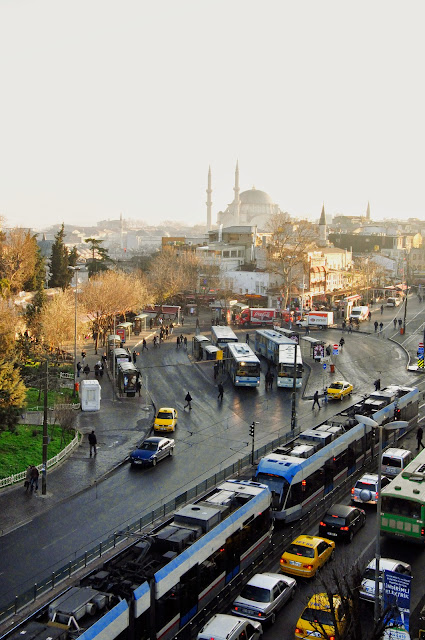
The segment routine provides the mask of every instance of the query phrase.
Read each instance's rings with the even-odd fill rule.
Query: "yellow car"
[[[160,408],[155,419],[154,424],[154,430],[160,432],[173,432],[177,424],[177,416],[178,418],[177,410],[173,408]]]
[[[319,593],[312,596],[303,612],[298,620],[295,630],[295,638],[299,638],[303,639],[312,637],[326,640],[335,638],[335,626],[339,631],[338,637],[343,637],[347,624],[347,617],[344,612],[340,595],[334,595],[333,599],[334,615],[331,610],[328,594],[324,593]]]
[[[309,578],[314,577],[316,573],[330,558],[335,548],[335,542],[318,536],[301,535],[297,537],[283,554],[280,560],[280,565],[282,572],[289,574]]]
[[[346,381],[341,380],[333,382],[328,388],[327,391],[328,399],[337,399],[342,400],[345,396],[349,396],[353,391],[353,385]]]

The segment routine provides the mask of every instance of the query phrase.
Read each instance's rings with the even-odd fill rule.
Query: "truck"
[[[306,327],[306,326],[310,327],[315,326],[320,329],[327,328],[333,325],[334,321],[333,312],[323,311],[310,311],[304,319],[296,322],[297,326]]]
[[[267,308],[244,308],[236,318],[236,324],[243,326],[274,326],[277,314],[275,309]]]

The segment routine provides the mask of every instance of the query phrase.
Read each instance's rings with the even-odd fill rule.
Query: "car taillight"
[[[377,501],[379,496],[378,492],[376,492],[375,497],[375,498]]]
[[[310,565],[303,565],[304,568],[309,570],[313,568],[313,565],[309,564]]]
[[[351,489],[351,493],[353,496],[355,491],[354,487]]]
[[[319,526],[325,527],[326,526],[324,522],[322,521],[320,521]]]
[[[283,558],[281,558],[280,563],[283,564],[287,564],[287,561]]]
[[[302,635],[304,630],[302,628],[296,627],[295,629],[295,633],[300,634],[298,635]]]
[[[335,636],[329,636],[329,640],[335,640]]]
[[[238,611],[238,606],[234,606],[233,609],[234,611]]]
[[[348,531],[349,529],[349,527],[347,526],[344,526],[340,527],[340,530],[343,531]]]
[[[425,529],[423,528],[421,528],[421,536],[424,536],[425,534]]]

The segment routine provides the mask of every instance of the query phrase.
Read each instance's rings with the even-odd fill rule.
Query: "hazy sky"
[[[58,222],[81,224],[122,215],[154,224],[166,220],[205,224],[208,165],[213,171],[213,218],[233,200],[234,166],[239,159],[241,192],[254,186],[267,192],[280,207],[295,216],[319,217],[323,201],[327,213],[363,214],[370,200],[372,219],[425,217],[424,162],[425,92],[423,86],[425,5],[423,1],[361,0],[255,0],[129,0],[0,0],[0,212],[10,225],[41,227]]]

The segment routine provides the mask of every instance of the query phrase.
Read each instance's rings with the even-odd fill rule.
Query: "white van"
[[[386,306],[389,307],[396,307],[400,305],[402,301],[401,298],[397,297],[388,297],[387,299]]]
[[[413,456],[411,451],[398,448],[388,448],[382,455],[382,473],[386,476],[392,478],[396,477],[412,460]]]
[[[369,307],[367,306],[360,306],[356,307],[353,307],[350,314],[349,319],[353,321],[358,323],[367,319],[369,314]]]
[[[259,640],[262,636],[263,631],[261,623],[252,620],[236,617],[232,615],[220,614],[215,614],[204,626],[198,634],[197,640]]]

